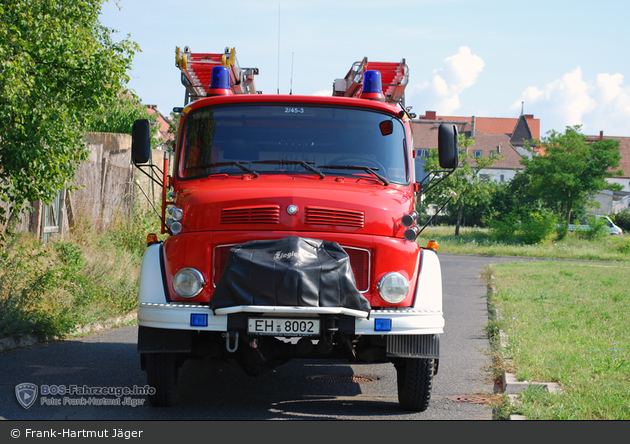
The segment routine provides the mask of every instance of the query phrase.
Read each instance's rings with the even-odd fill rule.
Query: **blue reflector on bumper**
[[[208,324],[208,315],[206,314],[191,314],[191,318],[190,325],[193,326],[207,326]]]
[[[375,322],[374,327],[375,331],[391,331],[392,327],[392,320],[390,319],[375,319]]]

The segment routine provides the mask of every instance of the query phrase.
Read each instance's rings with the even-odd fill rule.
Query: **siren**
[[[363,88],[359,98],[375,100],[380,101],[385,101],[385,97],[383,93],[382,88],[381,73],[376,70],[369,70],[364,73]]]
[[[228,95],[232,95],[233,93],[230,87],[230,82],[229,71],[227,67],[223,66],[216,66],[212,68],[211,77],[211,82],[210,86],[208,90],[207,96]]]

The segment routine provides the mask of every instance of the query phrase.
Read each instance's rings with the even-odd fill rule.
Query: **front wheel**
[[[405,358],[395,363],[397,374],[398,395],[400,407],[405,410],[417,411],[421,412],[427,410],[430,400],[435,364],[435,360],[423,358],[419,359],[409,358]]]
[[[177,385],[178,367],[176,355],[172,353],[148,353],[146,356],[146,362],[147,382],[149,386],[155,389],[155,393],[148,396],[150,404],[155,407],[170,406],[174,405],[177,397]]]

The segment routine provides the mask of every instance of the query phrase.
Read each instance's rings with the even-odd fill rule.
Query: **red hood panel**
[[[408,188],[392,184],[385,186],[370,178],[336,178],[331,176],[321,179],[315,176],[279,176],[263,175],[254,179],[247,176],[219,176],[199,181],[181,182],[182,187],[176,200],[177,206],[184,210],[183,232],[235,230],[306,231],[329,231],[390,236],[401,236],[404,229],[399,218],[413,210],[413,197]],[[289,214],[288,209],[292,205],[298,208],[296,214]]]

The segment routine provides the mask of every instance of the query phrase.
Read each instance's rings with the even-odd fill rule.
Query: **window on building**
[[[481,156],[482,152],[481,150],[475,150],[474,153],[474,157],[476,158]]]

